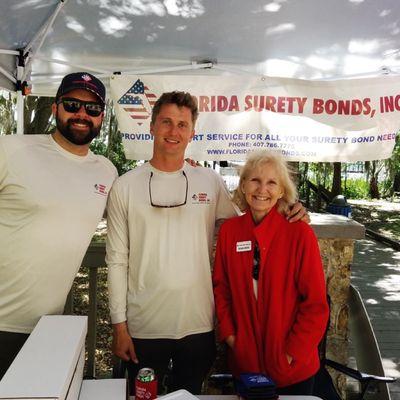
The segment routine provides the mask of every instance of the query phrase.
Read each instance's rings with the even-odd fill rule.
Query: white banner
[[[152,152],[152,137],[149,132],[152,106],[162,93],[175,90],[188,91],[198,99],[200,113],[196,127],[196,134],[187,151],[187,155],[196,160],[245,160],[247,152],[259,149],[279,150],[289,161],[330,162],[338,161],[349,162],[382,159],[390,157],[395,143],[396,134],[400,126],[400,78],[394,77],[332,81],[308,81],[284,78],[204,76],[144,76],[112,76],[111,81],[111,92],[127,158],[133,159],[150,159]]]

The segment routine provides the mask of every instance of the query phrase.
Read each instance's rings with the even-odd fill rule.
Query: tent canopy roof
[[[376,76],[385,72],[396,73],[400,70],[400,6],[397,0],[253,0],[248,2],[235,0],[100,0],[4,0],[0,3],[2,31],[0,49],[5,50],[30,49],[25,79],[33,83],[33,94],[53,94],[62,76],[71,71],[88,70],[106,78],[115,72],[134,72],[159,71],[188,66],[205,61],[212,61],[214,66],[211,70],[199,70],[194,73],[219,74],[234,70],[266,75],[310,79],[335,79],[349,77]],[[2,52],[0,56],[0,87],[16,89],[10,78],[17,78],[16,56]],[[54,20],[44,36],[40,34],[53,15]]]

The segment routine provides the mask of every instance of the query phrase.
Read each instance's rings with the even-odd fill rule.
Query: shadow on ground
[[[352,215],[355,220],[363,224],[368,228],[392,239],[400,241],[400,202],[390,202],[382,200],[376,201],[350,200],[349,202],[352,208]]]
[[[389,386],[393,399],[400,399],[400,278],[400,253],[372,240],[361,240],[356,242],[354,258],[351,277],[353,285],[359,290],[366,306],[379,345],[386,375],[398,378],[399,380]]]

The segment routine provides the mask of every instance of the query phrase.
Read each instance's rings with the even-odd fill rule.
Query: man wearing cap
[[[117,174],[115,167],[105,157],[94,155],[89,149],[90,143],[99,133],[103,119],[105,88],[102,82],[88,72],[70,74],[64,77],[59,88],[52,108],[56,121],[56,131],[51,135],[14,135],[0,137],[0,379],[5,372],[41,316],[47,314],[62,314],[66,298],[94,232],[103,214],[109,190]]]

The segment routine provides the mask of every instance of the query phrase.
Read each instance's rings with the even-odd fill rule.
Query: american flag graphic
[[[155,103],[157,99],[156,95],[151,92],[147,86],[138,78],[131,88],[118,100],[118,104],[122,105],[124,110],[129,113],[130,117],[137,121],[138,125],[141,125],[143,120],[145,120],[151,116],[151,110]],[[146,108],[146,102],[150,106]]]
[[[94,186],[97,193],[105,195],[107,194],[106,187],[105,185],[101,184],[95,184]]]

